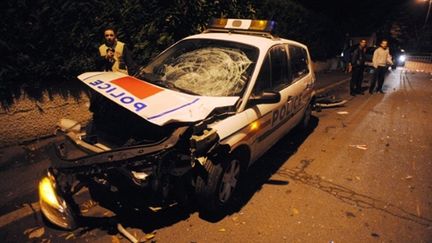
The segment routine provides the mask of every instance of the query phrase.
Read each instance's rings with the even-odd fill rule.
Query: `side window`
[[[271,73],[270,60],[270,56],[268,53],[265,58],[259,74],[254,88],[253,93],[255,95],[259,95],[262,91],[267,90],[271,90],[272,86],[271,81]]]
[[[285,46],[279,45],[274,47],[267,53],[256,82],[253,93],[256,95],[260,94],[263,90],[279,90],[292,82],[289,75],[287,52]]]
[[[289,48],[290,58],[290,64],[292,75],[293,80],[297,79],[309,73],[307,52],[304,48],[296,46],[291,46],[290,44]]]
[[[285,85],[290,83],[288,79],[288,61],[287,54],[285,46],[281,45],[277,45],[279,46],[273,47],[270,51],[271,62],[272,80],[272,86],[273,90],[279,90]]]

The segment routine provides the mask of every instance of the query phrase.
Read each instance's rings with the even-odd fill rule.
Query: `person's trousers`
[[[353,93],[355,92],[360,93],[362,92],[362,87],[361,87],[363,79],[364,69],[364,67],[362,66],[356,66],[352,68],[352,75],[350,83],[350,92]]]
[[[379,67],[374,70],[374,76],[372,80],[371,84],[369,88],[369,92],[371,93],[373,92],[377,81],[378,81],[378,85],[376,89],[376,91],[382,91],[382,87],[384,82],[385,75],[387,70],[387,67],[381,66],[377,66]]]

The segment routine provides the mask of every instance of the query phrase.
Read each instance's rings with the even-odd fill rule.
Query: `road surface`
[[[332,85],[330,94],[348,98],[348,102],[342,107],[327,109],[314,113],[311,129],[305,134],[293,132],[280,141],[251,168],[245,188],[237,198],[232,209],[226,217],[212,220],[200,218],[193,206],[187,209],[174,206],[166,210],[154,212],[140,208],[125,211],[117,216],[108,215],[108,220],[93,220],[88,226],[69,232],[47,227],[41,219],[37,202],[37,181],[49,163],[43,152],[29,153],[28,158],[24,158],[25,162],[9,163],[0,170],[3,181],[0,187],[3,196],[0,200],[0,238],[4,242],[23,242],[27,241],[46,242],[129,242],[116,229],[117,221],[138,239],[157,242],[432,242],[432,140],[432,110],[432,75],[421,73],[406,73],[401,70],[395,70],[389,74],[384,87],[386,94],[367,94],[349,98],[347,81],[338,86]],[[339,76],[333,83],[341,80]]]

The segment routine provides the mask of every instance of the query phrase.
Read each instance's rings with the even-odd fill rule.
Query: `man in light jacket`
[[[391,56],[389,52],[388,45],[388,41],[386,40],[382,40],[379,47],[375,50],[373,56],[372,60],[373,66],[375,69],[374,76],[372,80],[371,84],[369,88],[369,93],[371,94],[374,92],[376,81],[378,81],[378,85],[376,91],[377,92],[384,93],[382,89],[386,72],[388,69],[388,65],[392,65],[393,64]]]

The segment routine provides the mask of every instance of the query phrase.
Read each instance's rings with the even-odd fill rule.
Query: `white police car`
[[[138,188],[149,188],[151,192],[143,196],[167,205],[171,200],[182,201],[192,194],[199,203],[201,210],[208,213],[220,213],[228,205],[246,169],[282,137],[297,125],[304,127],[308,125],[314,100],[314,75],[308,50],[305,45],[275,36],[271,33],[275,23],[271,21],[236,19],[214,19],[206,31],[183,39],[167,49],[147,65],[138,76],[132,77],[121,73],[105,72],[85,73],[77,77],[94,91],[90,108],[94,113],[93,124],[83,131],[63,125],[61,129],[67,138],[54,144],[52,160],[47,176],[42,179],[39,186],[41,208],[44,215],[53,223],[64,228],[75,228],[80,215],[74,200],[74,193],[80,190],[76,185],[93,184],[88,181],[109,183],[115,186],[120,180],[112,180],[112,174],[118,174],[130,181]]]

